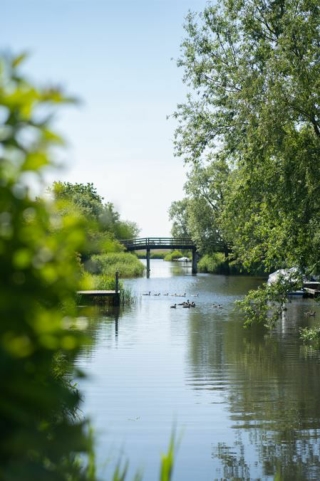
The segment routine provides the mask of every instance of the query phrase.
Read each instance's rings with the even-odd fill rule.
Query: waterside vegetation
[[[114,282],[116,271],[120,278],[137,277],[143,275],[144,266],[135,255],[124,252],[125,248],[121,243],[122,239],[138,236],[139,229],[135,223],[121,220],[120,216],[111,203],[104,203],[103,198],[99,196],[93,184],[76,184],[55,182],[49,190],[49,194],[55,199],[56,221],[58,227],[63,219],[71,217],[82,219],[86,227],[86,233],[87,243],[78,254],[79,263],[82,275],[82,289],[98,289],[97,285],[102,289],[107,289]]]

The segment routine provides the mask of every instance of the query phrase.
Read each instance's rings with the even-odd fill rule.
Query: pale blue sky
[[[189,10],[199,12],[204,9],[207,0],[1,0],[1,10],[0,49],[19,53],[25,49],[31,54],[26,66],[27,75],[40,84],[61,84],[68,93],[78,96],[82,101],[81,106],[64,109],[59,115],[56,125],[70,143],[65,155],[67,169],[55,174],[54,179],[75,182],[92,182],[105,201],[113,202],[123,219],[137,222],[141,230],[141,236],[169,236],[171,226],[168,219],[168,210],[171,202],[182,198],[186,172],[181,158],[174,157],[173,152],[174,121],[166,118],[185,97],[186,88],[182,82],[183,70],[177,68],[175,60],[179,57],[180,44],[185,35],[183,28],[184,19]]]

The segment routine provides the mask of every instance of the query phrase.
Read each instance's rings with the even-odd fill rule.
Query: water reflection
[[[191,328],[189,332],[189,369],[187,383],[193,390],[222,391],[229,406],[231,427],[240,433],[239,438],[231,445],[219,442],[213,447],[212,454],[222,462],[223,479],[254,479],[255,473],[249,472],[253,468],[246,462],[256,450],[256,460],[262,468],[262,474],[273,479],[320,479],[319,447],[320,407],[320,379],[319,358],[306,356],[298,337],[299,327],[304,327],[308,321],[303,315],[306,307],[305,301],[289,304],[285,316],[275,331],[270,333],[259,326],[249,330],[243,330],[235,311],[220,313],[199,322],[197,313],[192,314],[191,323],[198,328]],[[245,432],[246,441],[241,440]]]

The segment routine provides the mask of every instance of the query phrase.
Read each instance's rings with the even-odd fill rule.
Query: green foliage
[[[232,251],[231,260],[250,272],[258,269],[266,272],[289,266],[297,266],[303,271],[309,270],[316,274],[320,272],[320,172],[318,160],[320,156],[320,96],[319,92],[320,64],[319,48],[320,40],[320,8],[317,0],[286,1],[256,0],[222,0],[217,3],[208,3],[201,14],[189,13],[185,25],[186,37],[182,43],[178,66],[184,69],[184,81],[190,90],[183,104],[178,105],[174,116],[178,121],[175,137],[175,152],[188,164],[189,179],[185,187],[184,213],[183,222],[191,236],[203,253],[211,253],[207,248],[214,238],[221,239]],[[273,286],[251,293],[241,305],[249,324],[253,318],[271,324],[278,318],[284,301],[285,293]],[[174,212],[173,221],[180,222]]]
[[[266,276],[266,271],[260,270],[254,266],[251,267],[250,271],[246,270],[241,264],[226,258],[225,254],[217,252],[219,253],[208,254],[204,255],[198,262],[198,269],[200,272],[204,272],[216,274],[235,275],[255,275]]]
[[[1,294],[0,299],[0,369],[1,379],[0,422],[1,432],[0,455],[0,478],[4,480],[84,480],[93,478],[78,460],[77,455],[89,454],[91,450],[91,437],[87,434],[85,423],[77,417],[80,398],[79,393],[64,374],[68,369],[68,376],[76,374],[71,364],[83,342],[82,332],[66,328],[66,320],[71,319],[75,312],[74,295],[80,276],[79,264],[75,252],[84,246],[85,236],[81,220],[70,216],[61,220],[59,229],[54,228],[54,213],[50,206],[40,199],[35,200],[30,191],[30,186],[41,192],[43,168],[53,165],[52,151],[54,146],[62,144],[62,140],[50,127],[51,112],[54,106],[69,101],[58,88],[36,88],[20,75],[18,65],[24,60],[23,56],[15,58],[7,57],[0,60],[0,229]]]
[[[167,254],[164,258],[165,261],[169,261],[176,260],[184,256],[184,255],[181,251],[177,250],[173,250],[173,251]]]
[[[217,4],[208,4],[201,14],[188,14],[185,26],[187,36],[183,42],[178,66],[184,68],[184,80],[192,92],[173,114],[179,121],[175,139],[176,154],[182,156],[191,167],[188,200],[193,202],[194,213],[186,227],[199,244],[208,232],[215,233],[232,245],[233,257],[247,269],[259,266],[267,270],[290,265],[313,267],[315,272],[319,271],[320,209],[320,173],[318,160],[320,153],[319,73],[320,11],[317,0],[279,2],[256,0],[249,2],[223,0]],[[221,176],[221,161],[225,163],[226,175]]]
[[[126,253],[115,253],[113,254],[106,254],[94,255],[87,264],[86,268],[89,272],[100,275],[114,278],[117,271],[121,278],[135,277],[142,276],[144,271],[144,266],[134,254]]]
[[[167,251],[165,250],[161,251],[161,250],[150,251],[150,259],[164,259],[165,255],[166,257]],[[144,251],[136,251],[135,254],[139,259],[146,259],[146,252]]]
[[[182,237],[186,237],[191,238],[190,233],[188,229],[188,215],[187,211],[188,203],[188,199],[184,199],[182,200],[173,202],[170,206],[169,211],[169,219],[173,222],[172,226],[171,231],[172,236],[176,238]]]
[[[320,345],[320,326],[314,326],[316,327],[311,327],[301,328],[300,331],[300,337],[305,344],[310,344],[316,348],[319,349]]]
[[[225,258],[223,254],[219,253],[212,255],[204,255],[198,262],[198,268],[199,272],[204,272],[218,274],[216,273],[221,273],[220,270],[225,261]]]
[[[198,268],[199,272],[203,272],[217,274],[237,274],[241,271],[234,266],[230,266],[229,262],[226,259],[224,253],[216,253],[210,255],[206,254],[199,260],[198,264]]]
[[[169,217],[173,222],[172,233],[174,236],[185,235],[192,238],[198,249],[202,254],[215,252],[217,248],[222,249],[227,255],[228,251],[227,241],[224,238],[220,219],[224,204],[224,191],[226,187],[226,183],[229,173],[229,169],[226,163],[223,159],[212,159],[212,165],[207,161],[207,165],[203,166],[198,163],[194,164],[188,174],[188,180],[184,187],[186,194],[186,198],[172,203],[169,212]]]
[[[57,210],[57,214],[63,217],[70,214],[77,215],[85,219],[87,223],[86,231],[89,241],[87,244],[87,251],[82,253],[85,260],[92,255],[104,252],[122,252],[124,249],[119,240],[136,237],[140,230],[134,222],[120,220],[120,214],[115,210],[113,203],[103,203],[103,198],[99,196],[93,184],[91,183],[84,184],[55,182],[49,191],[53,196],[56,201]]]
[[[296,273],[286,278],[280,277],[278,281],[271,284],[264,284],[257,289],[250,291],[246,297],[242,300],[236,302],[244,316],[244,326],[248,327],[254,323],[260,323],[269,328],[274,327],[276,323],[281,317],[283,311],[288,300],[288,292],[301,288],[302,280]]]
[[[194,165],[188,175],[188,180],[184,187],[187,197],[180,201],[173,202],[170,207],[169,216],[173,222],[172,235],[176,237],[186,235],[192,239],[201,254],[211,254],[217,252],[224,252],[226,258],[229,254],[229,248],[230,242],[227,242],[227,232],[224,228],[223,220],[225,192],[227,188],[227,182],[229,174],[229,170],[225,162],[221,160],[215,160],[211,165],[203,166],[198,164]]]
[[[100,274],[102,275],[96,275],[85,272],[81,280],[81,289],[88,290],[116,290],[116,281],[115,276],[111,277],[108,275]],[[114,300],[110,297],[106,297],[108,298],[97,296],[89,299],[85,296],[77,295],[78,303],[95,304],[112,304]],[[124,287],[124,284],[122,280],[118,280],[118,288],[120,291],[121,304],[131,304],[134,298],[133,297],[130,289]]]
[[[86,340],[76,323],[75,291],[88,281],[88,274],[84,272],[76,253],[86,248],[88,220],[81,209],[67,208],[63,215],[57,206],[31,195],[29,185],[41,193],[43,167],[53,166],[52,149],[55,145],[62,145],[62,139],[50,129],[51,110],[54,106],[69,101],[59,89],[37,89],[19,74],[18,67],[25,56],[0,58],[0,258],[1,266],[0,289],[0,369],[1,381],[0,416],[1,439],[0,446],[0,479],[6,481],[41,481],[93,481],[97,479],[92,431],[79,416],[80,395],[73,381],[77,374],[73,361]],[[172,447],[163,459],[164,481],[170,481],[173,462]],[[114,480],[125,480],[127,471],[126,465],[123,469],[117,468],[112,476]],[[84,193],[96,194],[92,184],[84,187]],[[38,112],[46,112],[46,117],[41,116]],[[93,203],[100,201],[97,195]]]

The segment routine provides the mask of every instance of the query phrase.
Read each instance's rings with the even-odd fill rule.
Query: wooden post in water
[[[147,268],[147,278],[151,277],[150,276],[150,248],[147,248],[146,252]]]
[[[192,274],[197,274],[197,258],[196,249],[194,249],[196,248],[192,249]]]
[[[115,294],[113,302],[114,307],[115,306],[119,306],[120,304],[120,300],[119,283],[119,273],[120,272],[116,271],[115,278]]]

